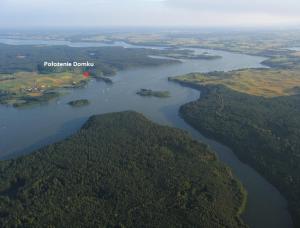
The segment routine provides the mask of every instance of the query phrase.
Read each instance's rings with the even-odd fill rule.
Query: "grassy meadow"
[[[35,72],[19,72],[12,74],[0,74],[0,103],[9,105],[18,106],[35,103],[48,100],[59,95],[57,92],[52,91],[59,88],[72,87],[79,87],[84,85],[88,79],[83,77],[82,74],[69,72],[59,73],[44,74],[40,74]]]
[[[285,70],[263,69],[247,69],[243,70],[232,71],[227,73],[223,72],[214,72],[206,74],[198,73],[193,73],[181,76],[175,77],[173,79],[178,81],[191,83],[195,83],[201,85],[215,85],[219,84],[224,85],[228,87],[233,90],[244,93],[257,96],[269,97],[284,96],[293,95],[299,93],[300,83],[300,71],[294,70]]]

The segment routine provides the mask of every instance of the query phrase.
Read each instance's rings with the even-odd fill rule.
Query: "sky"
[[[257,26],[296,26],[300,25],[300,0],[0,0],[0,28],[10,28],[15,27],[19,28],[42,27],[98,27],[121,26],[134,26],[141,27],[145,26],[158,27],[168,26],[177,27],[182,27],[186,26],[195,27],[217,27],[236,26],[240,27]]]

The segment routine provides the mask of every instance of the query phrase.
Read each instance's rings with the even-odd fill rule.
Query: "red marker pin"
[[[83,72],[83,74],[84,78],[88,78],[90,75],[90,73],[88,72]]]

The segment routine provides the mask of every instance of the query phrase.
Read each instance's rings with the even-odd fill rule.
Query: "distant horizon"
[[[211,27],[201,26],[93,26],[89,27],[79,26],[60,26],[62,27],[54,26],[43,26],[21,27],[0,27],[0,32],[10,32],[14,33],[21,32],[43,32],[41,33],[50,32],[78,32],[83,30],[89,32],[96,32],[102,30],[109,32],[197,32],[197,30],[200,32],[251,32],[255,31],[266,32],[270,31],[293,30],[300,30],[300,24],[298,25],[274,26],[209,26]]]

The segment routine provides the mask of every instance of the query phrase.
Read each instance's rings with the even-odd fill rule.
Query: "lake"
[[[179,117],[178,110],[181,105],[199,98],[200,94],[198,90],[185,87],[173,82],[168,82],[167,77],[194,72],[225,71],[244,68],[264,67],[260,64],[265,58],[221,51],[198,49],[192,49],[196,52],[201,53],[205,51],[215,55],[221,55],[222,59],[208,60],[185,60],[180,64],[173,64],[154,67],[145,67],[126,70],[118,72],[113,78],[113,84],[111,85],[93,80],[83,89],[66,89],[66,95],[51,101],[47,104],[29,108],[17,109],[10,107],[0,106],[0,158],[4,159],[9,157],[27,153],[42,146],[61,140],[78,130],[91,115],[128,110],[133,110],[140,112],[153,121],[162,124],[180,128],[187,131],[196,139],[208,144],[217,154],[220,160],[232,168],[233,172],[244,185],[248,192],[248,203],[243,218],[250,227],[259,228],[271,227],[276,228],[285,228],[292,227],[291,219],[287,209],[287,203],[280,193],[269,183],[254,170],[240,161],[231,150],[215,141],[205,137],[188,125]],[[54,45],[68,45],[74,47],[93,47],[102,45],[111,46],[107,44],[91,43],[73,43],[66,41],[52,41],[18,40],[1,39],[0,42],[17,45],[23,44]],[[168,90],[171,94],[170,98],[141,97],[135,94],[141,88],[157,90]],[[66,104],[75,99],[89,99],[91,105],[79,108],[73,108]],[[124,46],[128,48],[138,47],[118,41],[114,46]]]

